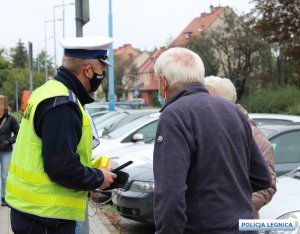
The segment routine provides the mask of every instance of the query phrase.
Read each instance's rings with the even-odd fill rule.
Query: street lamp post
[[[44,27],[45,33],[44,31],[45,37],[45,83],[48,79],[48,69],[47,54],[47,23],[49,23],[55,21],[60,21],[63,19],[57,19],[53,20],[50,20],[44,21]]]
[[[48,23],[53,21],[47,20],[49,21],[45,21],[44,23],[45,43],[45,62],[44,60],[45,66],[45,83],[48,79],[48,70],[47,55],[47,39],[46,41],[47,37],[47,32],[46,28],[47,24]]]
[[[111,43],[109,50],[109,61],[111,65],[109,68],[109,109],[110,111],[114,111],[115,110],[115,106],[114,93],[115,93],[114,88],[114,58],[113,43]],[[113,23],[112,8],[112,4],[111,0],[109,0],[109,12],[108,16],[109,26],[109,36],[113,38]]]
[[[75,5],[75,3],[70,3],[64,4],[64,2],[63,0],[63,4],[59,5],[57,5],[53,6],[53,28],[54,32],[53,30],[54,44],[54,61],[55,67],[57,67],[56,50],[56,29],[55,20],[56,22],[55,15],[55,9],[59,7],[63,7],[63,20],[62,18],[63,24],[63,38],[65,33],[64,30],[64,19],[65,21],[64,16],[64,6],[71,5]]]

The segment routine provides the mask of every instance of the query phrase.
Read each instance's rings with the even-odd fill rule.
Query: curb
[[[105,215],[99,206],[89,203],[89,234],[120,234],[120,233],[113,225]]]

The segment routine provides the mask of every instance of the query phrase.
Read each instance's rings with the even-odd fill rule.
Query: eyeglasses
[[[100,55],[95,57],[98,59],[101,60],[105,60],[109,57],[106,55]]]

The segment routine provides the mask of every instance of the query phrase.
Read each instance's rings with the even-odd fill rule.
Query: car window
[[[271,140],[274,150],[274,158],[275,164],[280,163],[292,163],[299,162],[300,164],[300,131],[291,131],[293,132],[288,132],[280,135],[272,139]]]
[[[133,135],[138,133],[143,134],[144,141],[145,143],[152,142],[155,137],[157,128],[158,120],[156,120],[143,126],[137,130],[133,133],[129,135],[121,141],[123,142],[121,143],[126,143],[131,142],[133,141],[132,136],[133,138]]]
[[[139,129],[136,133],[140,133],[143,134],[144,140],[146,142],[152,141],[154,138],[155,137],[157,128],[158,120],[155,121]]]
[[[121,127],[120,127],[113,131],[109,133],[109,138],[112,139],[114,139],[123,136],[124,134],[132,132],[132,130],[141,126],[145,125],[152,119],[147,116],[142,116],[127,124]]]

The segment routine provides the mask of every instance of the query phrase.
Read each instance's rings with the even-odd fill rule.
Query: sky
[[[113,46],[117,48],[125,44],[130,44],[137,49],[150,51],[161,46],[165,46],[170,39],[174,39],[195,17],[199,17],[201,13],[210,11],[210,5],[217,6],[229,6],[239,15],[249,12],[253,6],[248,0],[142,0],[111,0],[112,4],[113,34],[114,41]],[[16,46],[20,39],[28,49],[28,42],[32,42],[34,57],[43,50],[47,49],[47,54],[52,57],[56,54],[57,65],[60,65],[63,52],[59,42],[63,37],[76,37],[75,10],[75,5],[68,5],[76,0],[28,0],[24,1],[16,0],[5,1],[5,6],[3,5],[0,10],[0,25],[1,31],[0,48],[9,49]],[[89,0],[90,16],[90,20],[87,24],[83,26],[83,36],[108,36],[108,22],[109,0]]]

